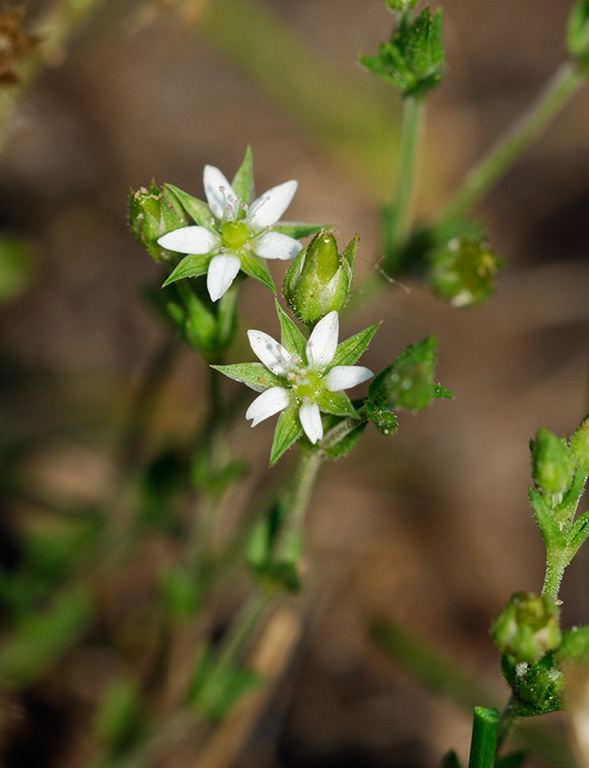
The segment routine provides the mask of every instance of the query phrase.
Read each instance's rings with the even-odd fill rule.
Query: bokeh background
[[[308,519],[306,593],[286,608],[277,629],[276,686],[255,710],[224,732],[218,746],[197,764],[194,738],[163,754],[158,766],[430,766],[449,748],[468,754],[471,712],[422,683],[370,639],[368,627],[382,616],[436,649],[500,700],[506,695],[487,628],[513,590],[541,590],[544,549],[528,508],[529,440],[540,425],[570,435],[589,408],[589,89],[584,89],[478,207],[494,250],[508,260],[495,297],[482,309],[454,310],[416,282],[391,283],[343,324],[348,335],[378,320],[385,321],[366,356],[366,364],[379,371],[405,346],[433,333],[439,338],[438,380],[456,395],[415,417],[403,416],[397,437],[386,439],[370,430],[353,454],[323,470]],[[27,241],[35,253],[28,287],[1,308],[0,328],[2,444],[36,444],[23,462],[32,495],[43,492],[53,499],[100,499],[116,475],[111,448],[129,400],[164,331],[140,297],[142,286],[160,273],[128,232],[126,204],[129,188],[168,181],[200,197],[203,164],[215,164],[231,177],[251,143],[258,192],[291,177],[300,182],[288,219],[332,223],[342,244],[361,232],[359,277],[369,276],[378,257],[378,209],[392,189],[400,111],[397,98],[358,66],[358,53],[372,53],[389,34],[392,18],[380,0],[192,0],[146,3],[106,0],[73,31],[31,81],[5,124],[0,169],[0,228]],[[447,77],[430,101],[418,214],[433,214],[470,166],[535,96],[564,57],[564,32],[572,1],[563,0],[444,0]],[[88,722],[104,681],[112,673],[114,652],[85,637],[48,676],[25,692],[7,692],[2,719],[3,766],[84,766],[93,757]],[[157,440],[171,439],[199,421],[206,371],[188,349],[179,356],[156,419]],[[119,625],[129,657],[134,653],[132,610],[150,590],[149,562],[160,550],[154,541],[128,572],[103,586],[112,624]],[[266,423],[251,433],[245,420],[233,432],[234,445],[253,463],[253,485],[277,480],[264,469],[274,426]],[[566,574],[562,592],[564,625],[588,621],[587,557],[581,554]],[[35,504],[6,495],[1,555],[13,567],[19,528],[34,512]],[[260,302],[260,285],[245,283],[242,293],[242,327],[277,331],[272,302]],[[43,34],[59,3],[25,2],[25,29]],[[218,598],[217,614],[230,616],[241,596],[239,584]],[[243,339],[237,340],[234,360],[248,359]],[[218,526],[231,525],[232,508]]]

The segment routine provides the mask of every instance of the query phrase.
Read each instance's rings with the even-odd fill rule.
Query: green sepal
[[[276,426],[270,457],[270,466],[273,466],[289,448],[293,445],[303,432],[303,429],[298,415],[299,407],[299,403],[293,403],[281,413]]]
[[[283,234],[285,234],[297,240],[317,233],[322,230],[329,230],[329,227],[320,224],[297,222],[286,222],[277,224],[272,227],[273,231]]]
[[[183,208],[196,224],[202,226],[211,231],[216,231],[211,228],[211,219],[214,217],[210,208],[206,203],[196,198],[181,190],[177,187],[171,184],[165,184],[164,189],[170,191],[180,202]],[[179,228],[176,226],[170,228],[168,231]]]
[[[164,249],[157,242],[160,237],[169,232],[185,226],[190,222],[182,205],[171,189],[160,190],[153,180],[149,189],[143,187],[136,191],[131,189],[129,199],[129,222],[134,236],[138,243],[143,246],[155,261],[171,261],[176,264],[177,254]]]
[[[267,265],[265,261],[260,261],[250,252],[242,250],[240,254],[241,262],[241,268],[244,273],[256,280],[266,287],[270,289],[275,296],[276,294],[276,289]]]
[[[516,679],[515,692],[517,697],[514,708],[519,716],[533,716],[561,710],[564,705],[564,676],[555,662],[555,652],[550,651],[534,664],[526,668],[523,674],[518,674]]]
[[[316,397],[316,401],[320,411],[337,416],[349,416],[353,418],[359,419],[359,415],[346,394],[342,392],[334,392],[327,390],[321,390]]]
[[[570,554],[570,558],[572,559],[580,547],[585,541],[589,535],[589,511],[584,513],[576,520],[569,533],[568,538],[567,550]]]
[[[187,702],[212,722],[217,722],[226,717],[239,699],[249,690],[262,684],[263,680],[260,675],[253,670],[235,665],[217,665],[217,654],[210,648],[204,647],[197,653],[194,677],[187,696]]]
[[[570,452],[579,469],[585,476],[589,475],[589,414],[582,422],[571,438],[570,443]]]
[[[306,361],[306,339],[294,322],[284,311],[276,300],[276,308],[281,328],[281,344],[292,354],[296,354],[302,361]]]
[[[548,495],[560,503],[563,493],[571,486],[576,469],[565,439],[559,438],[547,428],[539,428],[534,440],[530,442],[532,469],[532,475],[536,488],[543,494]]]
[[[401,12],[405,12],[412,9],[416,5],[419,0],[384,0],[386,5],[394,11]]]
[[[254,195],[253,172],[253,158],[250,146],[248,146],[243,160],[232,181],[232,187],[237,197],[248,205],[253,199]]]
[[[333,359],[329,365],[327,371],[336,366],[345,365],[353,365],[367,349],[375,333],[382,323],[378,322],[372,326],[365,329],[340,343],[337,348]]]
[[[443,399],[454,399],[453,393],[448,390],[440,384],[434,384],[433,388],[434,394],[434,398]]]
[[[567,49],[571,56],[579,62],[583,69],[589,69],[589,0],[578,0],[570,15],[567,30]]]
[[[398,356],[394,362],[375,377],[369,387],[369,396],[366,403],[369,414],[397,410],[405,410],[416,413],[428,406],[432,400],[440,396],[434,387],[433,377],[437,358],[437,341],[434,336],[430,336],[417,344],[410,345]]]
[[[161,287],[164,287],[178,280],[186,278],[197,277],[207,273],[212,256],[212,254],[203,254],[199,255],[188,255],[182,259],[165,281]]]
[[[561,531],[552,509],[548,505],[540,493],[535,488],[530,487],[528,493],[530,503],[534,518],[545,543],[560,549],[564,548],[567,543],[566,537]]]
[[[425,8],[418,17],[414,18],[408,12],[401,17],[399,27],[393,37],[392,41],[381,45],[376,56],[360,56],[360,61],[374,74],[397,87],[405,97],[410,96],[421,98],[440,84],[444,69],[444,51],[442,37],[442,13],[439,9],[432,19],[429,8]]]
[[[245,363],[226,365],[211,365],[212,368],[222,373],[227,377],[245,384],[256,392],[262,392],[272,387],[284,387],[284,380],[274,374],[261,363],[255,362],[250,363]]]
[[[397,433],[398,429],[398,421],[395,414],[389,410],[381,410],[367,405],[367,414],[381,434],[385,436],[391,436]]]
[[[560,627],[560,611],[554,601],[548,597],[527,592],[518,592],[513,594],[505,607],[494,619],[490,632],[493,641],[501,652],[513,658],[517,664],[522,663],[533,665],[546,654],[559,646],[562,638]]]

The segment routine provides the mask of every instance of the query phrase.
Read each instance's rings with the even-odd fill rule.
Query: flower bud
[[[129,220],[132,231],[137,242],[144,247],[155,261],[166,261],[170,258],[177,259],[177,254],[172,254],[157,243],[158,238],[170,231],[187,225],[190,221],[180,203],[169,189],[165,188],[161,191],[153,181],[149,190],[143,187],[136,191],[131,190],[129,201]]]
[[[537,432],[535,440],[531,442],[532,476],[536,487],[542,493],[558,496],[565,492],[570,486],[574,475],[574,463],[564,440],[559,439],[556,435],[546,428],[542,428]]]
[[[403,12],[410,10],[417,4],[417,0],[385,0],[386,5],[394,11]]]
[[[495,291],[495,277],[503,265],[503,261],[490,251],[481,239],[470,237],[455,237],[433,253],[430,274],[430,279],[433,289],[455,307],[475,306],[484,303]]]
[[[587,416],[572,437],[570,443],[570,451],[573,458],[583,473],[589,475],[589,416]]]
[[[491,636],[498,649],[515,659],[516,663],[526,662],[531,665],[549,651],[558,647],[561,640],[559,620],[559,610],[556,604],[548,598],[524,592],[518,592],[511,597],[507,605],[494,621],[491,630]]]
[[[283,289],[285,299],[299,320],[309,326],[313,326],[333,309],[339,313],[347,301],[352,284],[354,272],[354,262],[358,246],[359,236],[354,237],[342,254],[338,253],[337,245],[334,237],[330,233],[321,232],[313,238],[310,244],[297,255],[285,275]]]

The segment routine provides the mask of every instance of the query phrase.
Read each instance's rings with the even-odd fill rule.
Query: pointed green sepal
[[[165,184],[164,189],[171,191],[180,202],[183,208],[186,212],[193,220],[197,224],[206,228],[212,231],[210,220],[214,218],[208,204],[196,198],[181,190],[177,187],[171,184]],[[171,227],[166,231],[171,231],[179,227]]]
[[[561,530],[554,516],[553,511],[539,492],[535,488],[530,487],[528,494],[535,521],[546,544],[560,548],[566,547],[566,539]]]
[[[491,630],[491,636],[495,644],[501,652],[513,657],[517,663],[533,664],[548,652],[558,647],[561,641],[560,620],[560,611],[553,599],[526,592],[519,592],[512,595],[503,611],[495,618]]]
[[[240,255],[241,261],[241,268],[244,273],[256,280],[266,287],[270,289],[275,296],[276,294],[276,289],[267,265],[265,261],[260,261],[250,252],[242,251]]]
[[[296,441],[301,436],[303,429],[299,419],[298,412],[299,408],[298,404],[293,403],[281,413],[276,426],[270,458],[270,465],[273,466],[281,457]]]
[[[253,200],[254,195],[253,172],[253,158],[250,146],[248,146],[243,160],[233,179],[232,184],[233,189],[239,199],[248,204]]]
[[[585,476],[589,475],[589,414],[583,421],[572,437],[570,443],[570,452],[579,469]]]
[[[281,328],[281,343],[291,354],[295,354],[302,360],[306,360],[306,339],[300,330],[291,319],[284,311],[276,300],[276,308]]]
[[[246,363],[226,365],[212,365],[211,367],[228,377],[232,379],[245,384],[256,392],[262,392],[272,387],[284,387],[284,381],[271,372],[265,366],[260,363],[252,362],[254,363]]]
[[[340,343],[337,348],[334,357],[329,366],[328,370],[336,366],[345,365],[352,365],[356,363],[361,356],[367,349],[374,335],[382,323],[378,322]]]
[[[186,278],[197,277],[207,273],[212,256],[211,254],[204,254],[200,255],[189,255],[182,259],[163,284],[162,288],[178,280]]]
[[[334,392],[327,390],[321,390],[316,397],[316,401],[319,407],[320,411],[337,416],[349,416],[353,418],[359,419],[359,415],[347,395],[342,392]]]
[[[165,188],[161,191],[153,181],[149,189],[141,188],[136,191],[131,190],[129,200],[129,222],[134,236],[138,243],[142,245],[155,261],[167,261],[171,259],[176,260],[177,255],[168,251],[160,246],[157,241],[163,235],[170,231],[186,226],[190,222],[180,202],[171,190]]]
[[[575,466],[565,440],[558,437],[547,428],[540,428],[530,446],[531,450],[532,476],[536,487],[541,493],[546,494],[560,501],[562,495],[571,485],[574,476]]]
[[[328,228],[324,225],[311,223],[295,222],[285,222],[277,224],[272,227],[273,231],[283,234],[285,234],[297,240],[317,233]]]

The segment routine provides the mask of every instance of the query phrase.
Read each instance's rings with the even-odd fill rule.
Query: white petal
[[[299,417],[302,427],[310,441],[314,444],[323,437],[323,426],[318,405],[314,403],[304,403],[299,410]]]
[[[261,362],[273,373],[277,375],[286,375],[294,366],[293,356],[278,342],[266,333],[256,330],[248,330],[248,336],[251,348]]]
[[[331,311],[316,324],[306,344],[306,350],[307,362],[312,369],[319,371],[323,370],[333,359],[337,347],[339,330],[339,324],[338,313],[335,311]]]
[[[269,232],[264,234],[253,242],[253,251],[260,257],[267,259],[274,259],[287,260],[293,258],[302,250],[303,246],[300,242],[289,236],[278,232]]]
[[[236,200],[236,195],[230,183],[221,171],[216,167],[209,165],[205,165],[203,176],[203,182],[205,194],[210,208],[214,216],[218,219],[222,218],[229,200]]]
[[[249,208],[248,217],[254,229],[259,230],[276,223],[289,206],[296,192],[298,185],[297,180],[290,180],[274,187],[270,189],[254,201]]]
[[[209,265],[207,276],[207,288],[212,301],[216,301],[221,298],[228,289],[232,283],[240,269],[241,263],[239,257],[228,253],[224,253],[214,256]]]
[[[257,424],[284,409],[290,404],[290,397],[288,391],[279,387],[273,387],[265,391],[254,400],[249,407],[246,413],[246,419],[252,419],[252,427],[256,426]]]
[[[325,380],[326,385],[329,390],[335,392],[351,388],[367,380],[373,376],[373,372],[366,367],[362,366],[335,366],[328,374]]]
[[[192,225],[194,226],[183,227],[172,231],[164,235],[158,239],[158,244],[169,250],[181,253],[200,255],[208,253],[217,248],[221,242],[220,238],[214,233],[202,226]]]

